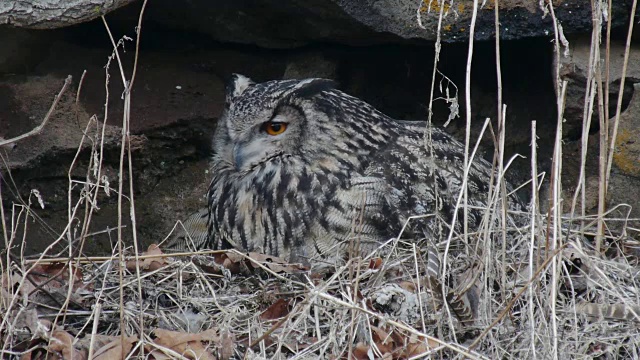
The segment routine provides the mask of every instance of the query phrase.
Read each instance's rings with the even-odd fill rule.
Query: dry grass
[[[86,182],[69,179],[69,219],[81,218],[80,225],[70,221],[63,234],[36,259],[28,259],[23,255],[32,203],[38,203],[37,192],[21,204],[0,204],[6,249],[12,249],[2,261],[1,333],[3,357],[104,358],[138,357],[143,358],[473,358],[640,358],[640,246],[638,230],[629,226],[628,208],[620,206],[606,210],[603,197],[599,213],[588,217],[584,211],[565,217],[561,214],[562,120],[558,124],[549,199],[540,197],[535,144],[535,121],[532,127],[531,180],[532,202],[528,213],[509,213],[505,209],[507,195],[504,179],[512,159],[504,159],[504,139],[507,111],[498,94],[499,125],[496,136],[496,175],[489,194],[490,201],[480,230],[457,233],[444,224],[440,243],[406,241],[400,234],[370,254],[330,264],[318,273],[268,257],[234,251],[167,254],[152,246],[146,252],[123,242],[122,216],[131,216],[135,236],[135,206],[132,180],[124,175],[132,173],[128,126],[131,89],[136,69],[127,81],[118,53],[119,42],[112,39],[115,59],[123,82],[125,109],[118,188],[111,188],[101,175],[105,126],[94,117],[88,121],[81,147],[92,148]],[[118,237],[111,256],[87,257],[83,250],[100,193],[117,192],[119,204]],[[585,128],[589,127],[595,96],[604,81],[602,73],[593,72],[585,101]],[[558,119],[562,119],[566,85],[556,72]],[[473,48],[470,44],[467,73],[466,111],[468,127],[471,113],[469,86]],[[584,163],[572,208],[584,203]],[[603,156],[601,192],[606,192],[611,157]],[[561,28],[555,27],[556,55],[561,56],[564,39]],[[465,165],[473,160],[476,149],[467,135]],[[67,242],[67,254],[51,254],[53,247]],[[541,202],[550,204],[547,214],[539,214]],[[553,7],[541,0],[541,5],[553,17]],[[457,205],[467,209],[464,192]],[[599,30],[594,30],[595,44],[603,37]],[[438,72],[436,55],[432,87]],[[611,154],[610,146],[603,146],[604,155]],[[613,144],[615,139],[604,138],[605,145]],[[585,139],[581,158],[587,158]],[[137,43],[143,26],[141,13]],[[602,113],[600,121],[607,125],[608,118]],[[81,197],[72,189],[82,187]],[[502,82],[498,63],[498,85]],[[7,211],[12,223],[4,221]],[[599,50],[591,53],[598,60]]]

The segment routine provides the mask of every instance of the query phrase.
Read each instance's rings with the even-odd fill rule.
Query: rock
[[[612,205],[623,204],[627,204],[631,206],[631,210],[629,214],[632,218],[640,218],[640,82],[633,85],[634,93],[625,112],[621,114],[617,137],[616,136],[613,158],[614,165],[612,171],[609,187],[607,194],[607,201]],[[627,217],[627,208],[621,208],[621,217]]]
[[[613,156],[614,165],[625,175],[640,178],[640,83],[633,84],[634,92],[627,109],[620,117],[617,136],[615,140],[615,148]],[[613,124],[610,124],[611,134],[613,136]],[[640,55],[640,51],[636,54]]]
[[[434,308],[433,299],[419,299],[419,297],[428,297],[428,292],[421,292],[417,294],[404,288],[400,285],[395,283],[390,283],[375,289],[372,293],[368,294],[368,298],[371,299],[374,308],[382,312],[395,317],[408,324],[414,324],[418,322],[420,318],[420,307],[421,303],[429,308],[428,314],[433,314],[436,312]]]
[[[159,0],[150,6],[148,17],[173,29],[203,33],[221,41],[254,44],[265,47],[292,47],[314,42],[334,42],[359,45],[422,40],[436,41],[439,10],[438,1],[425,0],[421,2],[413,0],[332,0],[290,1],[262,0],[255,2],[242,1],[232,2],[227,1],[193,0],[177,9],[170,0]],[[506,40],[540,36],[551,36],[554,32],[550,15],[544,16],[536,1],[510,0],[501,0],[501,38]],[[468,40],[473,6],[473,0],[458,0],[452,8],[449,1],[442,1],[446,15],[441,32],[443,41],[450,42],[463,42]],[[582,0],[567,0],[556,6],[556,16],[562,22],[565,33],[586,32],[591,30],[591,4]],[[479,8],[476,27],[476,40],[488,40],[494,36],[494,9],[488,1],[486,7]],[[624,25],[629,17],[629,8],[623,2],[614,2],[613,17],[614,26]],[[419,27],[418,14],[421,18],[424,28]]]
[[[27,133],[41,124],[55,96],[61,89],[65,78],[48,75],[40,77],[36,76],[26,77],[20,76],[6,77],[0,84],[0,108],[5,109],[0,115],[0,123],[8,125],[0,128],[0,136],[9,139]],[[76,86],[72,85],[63,95],[47,124],[40,133],[14,143],[8,157],[8,166],[13,169],[19,169],[29,166],[34,166],[28,164],[39,161],[48,156],[55,158],[61,152],[69,152],[77,149],[82,139],[84,126],[78,123],[72,114],[76,114],[75,97]],[[106,132],[107,143],[111,144],[119,138],[119,129],[108,125]],[[91,116],[81,107],[77,113],[80,118],[87,119]]]
[[[631,212],[627,206],[619,207],[617,212],[609,217],[625,218],[629,215],[633,218],[640,218],[640,156],[640,82],[633,85],[633,95],[625,112],[621,114],[617,137],[616,138],[609,186],[606,195],[607,210],[622,204],[631,205]],[[586,180],[585,208],[589,214],[597,213],[600,181],[599,174],[599,133],[589,135],[585,174]],[[570,212],[571,204],[580,171],[580,141],[573,141],[565,144],[563,150],[565,157],[563,161],[563,173],[564,203],[563,211],[566,213]],[[576,209],[580,209],[580,198],[578,198],[578,204]],[[609,135],[613,134],[612,127]],[[543,199],[548,197],[548,193]]]
[[[294,57],[289,62],[286,67],[283,79],[323,78],[328,79],[337,79],[337,70],[338,64],[334,60],[327,58],[322,52],[312,52],[310,53],[304,53]]]
[[[287,1],[269,0],[248,1],[202,0],[192,0],[188,2],[182,2],[180,7],[176,7],[174,2],[169,0],[155,1],[149,8],[148,18],[157,24],[174,31],[199,33],[218,41],[256,45],[269,48],[288,48],[301,46],[314,42],[335,42],[349,44],[370,44],[378,42],[382,39],[390,41],[396,37],[391,34],[378,34],[346,13],[335,1],[321,0],[291,0]],[[134,17],[135,13],[128,15]]]
[[[10,0],[0,2],[0,24],[5,24],[20,27],[38,29],[50,29],[77,24],[91,20],[110,12],[135,0],[86,0],[78,1],[56,0],[16,1]]]
[[[424,0],[420,2],[412,0],[335,0],[345,12],[361,23],[366,25],[378,33],[391,33],[405,39],[417,39],[436,40],[440,7],[439,3],[443,3],[445,16],[442,25],[442,41],[453,42],[468,41],[469,31],[473,10],[473,0],[468,0],[451,2],[447,1]],[[537,2],[524,0],[500,0],[501,39],[507,40],[538,36],[548,36],[554,33],[551,17],[544,14]],[[562,22],[565,33],[591,31],[591,4],[580,0],[567,0],[555,5],[556,17]],[[479,5],[486,4],[478,9],[475,32],[477,40],[487,40],[494,37],[495,29],[494,1],[487,2],[479,1]],[[627,20],[629,11],[624,4],[616,3],[613,10],[614,23],[621,26]],[[418,25],[418,16],[420,16],[423,29]]]
[[[35,32],[17,28],[4,27],[0,27],[0,44],[2,44],[2,51],[0,51],[0,73],[19,73],[26,72],[33,68],[37,63],[38,59],[44,56],[49,49],[50,43],[50,34],[43,32]]]
[[[11,204],[20,202],[19,196],[26,200],[33,189],[38,190],[44,202],[44,209],[33,205],[35,222],[28,227],[27,253],[38,252],[58,238],[68,223],[67,207],[70,199],[72,207],[78,200],[90,170],[91,144],[98,140],[95,121],[84,134],[89,119],[95,114],[100,124],[104,119],[105,89],[104,65],[110,52],[108,48],[89,49],[62,42],[53,42],[51,51],[34,60],[41,75],[5,75],[0,80],[0,138],[10,139],[27,132],[40,124],[64,81],[66,74],[74,74],[73,83],[62,97],[49,121],[40,133],[2,148],[13,181],[2,182],[2,194],[9,223],[12,215]],[[138,70],[137,84],[133,92],[131,127],[134,186],[139,240],[145,244],[162,241],[176,221],[185,214],[206,205],[205,196],[209,177],[208,160],[215,123],[223,105],[223,84],[215,75],[203,76],[203,70],[192,64],[195,59],[182,55],[182,62],[167,59],[173,55],[157,54],[150,56]],[[91,253],[109,252],[115,235],[113,231],[117,224],[117,197],[122,117],[121,80],[113,63],[110,87],[109,123],[106,127],[102,175],[110,185],[110,194],[101,190],[89,231],[93,234],[85,249]],[[131,245],[131,228],[127,191],[123,210],[125,240]],[[77,104],[76,97],[83,68],[87,70]],[[69,177],[77,181],[68,199]],[[2,162],[2,179],[9,179],[7,170]],[[123,60],[128,61],[131,53],[125,53]],[[174,63],[169,71],[163,64]],[[75,237],[79,228],[71,230]],[[170,77],[164,71],[172,72]]]
[[[251,44],[273,48],[295,47],[315,42],[326,42],[363,45],[396,42],[412,42],[416,40],[436,41],[441,2],[443,7],[442,40],[448,42],[463,42],[468,40],[474,0],[458,0],[454,2],[443,0],[294,0],[287,1],[267,0],[248,1],[194,0],[177,4],[172,0],[156,0],[148,4],[145,16],[148,25],[153,23],[173,32],[203,34],[218,41]],[[0,22],[31,28],[53,28],[90,20],[115,9],[133,0],[106,1],[102,0],[87,0],[68,2],[61,0],[40,0],[39,6],[27,2],[9,1],[0,6]],[[501,0],[500,5],[501,38],[506,40],[553,35],[552,17],[544,13],[537,1],[523,0]],[[590,32],[591,26],[591,4],[582,0],[566,0],[556,3],[555,14],[562,24],[566,34]],[[478,10],[475,35],[477,40],[488,40],[494,36],[494,2],[480,1],[486,5]],[[615,27],[625,24],[629,18],[630,6],[624,1],[614,1],[612,22]],[[109,21],[117,21],[118,17],[137,20],[139,6],[130,6],[124,11],[111,15]]]
[[[631,226],[637,229],[640,224],[638,220],[640,217],[640,180],[636,177],[630,176],[624,173],[620,173],[614,168],[611,175],[607,197],[608,209],[611,209],[612,207],[624,204],[629,206],[619,206],[616,212],[609,216],[610,218],[631,219],[628,223],[620,222],[614,228],[619,228],[623,226]],[[637,231],[629,231],[629,234],[637,238]]]
[[[590,37],[569,38],[570,48],[570,57],[560,57],[561,74],[562,79],[568,81],[566,104],[564,116],[567,121],[564,133],[575,140],[581,137],[586,83],[589,66],[590,46]],[[609,113],[611,119],[615,116],[616,107],[622,70],[625,43],[620,40],[614,40],[611,45],[610,66],[610,87]],[[633,91],[633,81],[640,81],[640,47],[632,45],[626,75],[622,107],[623,111],[628,105]],[[599,125],[597,110],[597,96],[594,107],[594,113],[591,123],[591,130],[597,129]],[[604,59],[605,44],[603,42],[600,56]]]

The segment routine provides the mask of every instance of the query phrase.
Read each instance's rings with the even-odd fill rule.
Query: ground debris
[[[558,353],[588,356],[599,353],[633,357],[640,341],[634,300],[640,293],[635,285],[640,279],[640,269],[621,252],[610,252],[620,256],[604,257],[591,249],[589,240],[574,236],[550,259],[541,256],[549,253],[538,243],[536,268],[529,270],[530,236],[513,237],[512,247],[499,257],[488,258],[485,250],[466,256],[459,238],[452,241],[445,277],[427,270],[428,259],[419,257],[429,249],[416,249],[413,243],[396,240],[369,257],[346,259],[321,273],[271,256],[232,250],[167,255],[155,244],[135,257],[130,247],[120,256],[78,262],[43,259],[35,264],[13,263],[2,276],[2,336],[5,348],[25,359],[88,359],[90,351],[93,359],[145,358],[150,359],[322,358],[345,359],[406,359],[430,355],[445,359],[459,357],[478,359],[530,355],[528,349],[535,345],[539,358],[550,356],[548,342],[550,281],[557,282],[556,321],[561,338],[558,345]],[[470,309],[473,321],[462,321],[455,306],[464,306]],[[553,278],[549,264],[555,258],[561,271]],[[528,332],[533,323],[539,330],[533,346]],[[451,300],[472,294],[474,300],[464,304]],[[490,251],[499,253],[501,245],[496,243]]]

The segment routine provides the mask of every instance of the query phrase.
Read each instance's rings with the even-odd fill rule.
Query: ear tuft
[[[227,84],[226,89],[226,97],[227,103],[233,98],[239,96],[249,87],[256,83],[248,77],[243,75],[234,73],[231,77]]]

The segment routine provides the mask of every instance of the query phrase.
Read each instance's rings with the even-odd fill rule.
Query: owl
[[[234,75],[227,89],[225,109],[218,123],[214,138],[213,176],[208,192],[207,249],[233,248],[264,253],[307,264],[344,258],[356,246],[361,255],[375,250],[381,243],[398,236],[408,217],[423,216],[409,222],[402,236],[436,241],[449,231],[446,223],[461,231],[462,208],[456,209],[456,202],[463,185],[464,146],[441,129],[422,122],[394,120],[363,101],[336,89],[334,82],[324,79],[286,80],[257,83],[242,75]],[[489,184],[492,178],[492,165],[477,157],[471,164],[467,175],[468,197],[468,229],[478,228],[488,201]],[[518,206],[520,201],[510,194],[509,206]],[[455,211],[459,211],[457,221],[453,221]]]

